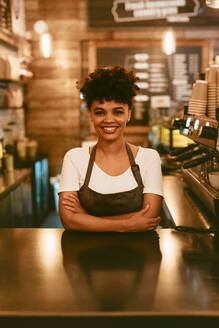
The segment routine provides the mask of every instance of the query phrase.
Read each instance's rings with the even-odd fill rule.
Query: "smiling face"
[[[98,100],[94,100],[91,106],[90,117],[92,122],[97,133],[100,138],[111,141],[115,140],[123,136],[123,132],[126,126],[126,124],[130,119],[131,115],[131,111],[129,108],[128,104],[118,103],[113,100],[109,101],[104,100],[101,102]]]

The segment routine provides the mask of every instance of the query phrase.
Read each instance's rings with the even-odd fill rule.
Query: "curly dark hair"
[[[129,108],[133,107],[132,106],[132,101],[134,96],[136,95],[139,88],[136,84],[138,80],[133,71],[128,71],[123,67],[118,65],[114,65],[116,66],[98,68],[86,78],[83,84],[78,86],[87,104],[89,111],[91,108],[92,103],[94,100],[98,100],[101,102],[104,100],[109,101],[113,100],[117,102],[122,103],[128,104]]]

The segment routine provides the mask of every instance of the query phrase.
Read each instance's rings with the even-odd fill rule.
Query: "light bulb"
[[[48,31],[48,26],[46,22],[42,20],[38,20],[40,21],[35,22],[34,27],[34,31],[39,34],[40,34],[44,33]]]
[[[45,33],[41,35],[41,48],[43,55],[45,58],[49,58],[51,55],[51,37],[49,33]]]
[[[163,49],[166,54],[169,55],[175,52],[176,47],[175,44],[175,40],[174,35],[172,31],[167,31],[165,34],[163,41]]]

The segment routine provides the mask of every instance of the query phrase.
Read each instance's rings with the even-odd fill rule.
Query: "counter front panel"
[[[58,317],[63,319],[94,318],[140,318],[144,320],[151,318],[213,318],[219,319],[219,249],[218,235],[186,233],[178,232],[172,229],[157,229],[157,231],[142,233],[94,233],[65,231],[61,229],[0,229],[0,236],[1,243],[0,252],[0,320],[18,317],[29,318],[33,317],[46,318]]]

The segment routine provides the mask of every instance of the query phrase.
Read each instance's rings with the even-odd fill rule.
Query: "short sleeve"
[[[66,154],[63,161],[60,179],[60,182],[58,192],[59,193],[63,191],[78,191],[79,189],[79,172],[78,170],[71,159],[71,158],[68,152]]]
[[[152,149],[146,149],[148,150],[144,158],[145,171],[143,184],[144,184],[143,194],[144,193],[150,193],[157,194],[161,196],[163,196],[163,183],[161,165],[161,160],[159,154],[156,150]]]

